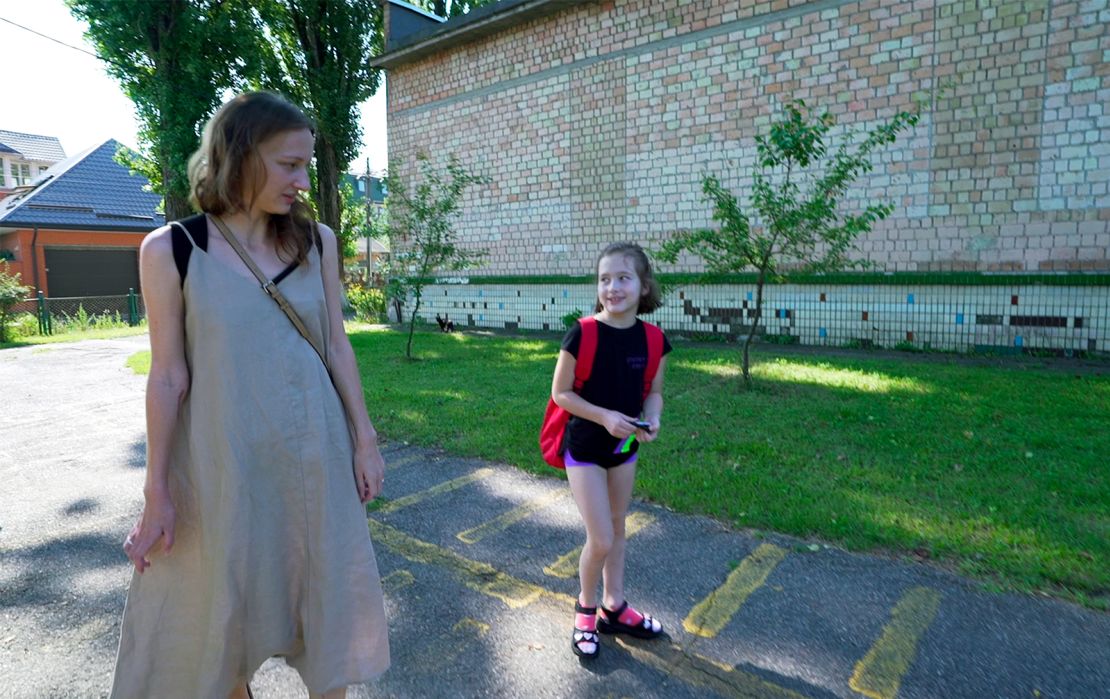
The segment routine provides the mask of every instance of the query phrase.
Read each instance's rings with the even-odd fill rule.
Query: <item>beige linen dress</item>
[[[200,249],[193,243],[184,285],[186,350],[192,385],[179,415],[168,478],[177,513],[176,542],[170,554],[151,556],[152,566],[143,574],[134,573],[125,607],[112,698],[224,698],[271,656],[283,656],[300,674],[310,691],[319,693],[378,677],[389,665],[387,629],[379,577],[364,510],[357,496],[352,469],[352,441],[343,405],[320,358],[261,286]],[[313,245],[308,258],[278,285],[323,348],[328,346],[329,326],[318,251]]]

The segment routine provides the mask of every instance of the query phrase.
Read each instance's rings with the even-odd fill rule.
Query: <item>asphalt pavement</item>
[[[631,515],[627,586],[633,604],[663,620],[668,636],[651,642],[603,636],[600,658],[583,664],[569,652],[576,556],[584,535],[564,480],[393,441],[384,444],[388,473],[385,496],[367,516],[386,592],[393,666],[378,682],[351,690],[350,697],[868,697],[879,698],[1110,698],[1110,615],[1036,596],[989,593],[976,584],[925,564],[861,554],[769,533],[732,530],[716,522],[635,501]],[[146,336],[0,350],[0,696],[22,698],[107,696],[130,569],[119,545],[140,510],[145,452],[143,405],[145,379],[124,366],[128,356],[147,347]],[[252,684],[257,699],[307,696],[294,671],[272,658],[257,673]]]

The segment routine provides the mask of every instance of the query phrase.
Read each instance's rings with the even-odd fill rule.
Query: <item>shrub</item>
[[[358,319],[369,322],[381,322],[386,312],[386,296],[383,290],[362,285],[354,285],[347,290],[348,301]]]

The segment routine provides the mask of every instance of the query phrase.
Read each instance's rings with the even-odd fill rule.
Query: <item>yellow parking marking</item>
[[[689,685],[709,690],[720,696],[741,699],[805,699],[803,695],[754,675],[706,658],[672,643],[656,640],[645,642],[630,641],[618,636],[613,638],[617,646],[635,659],[664,673],[679,678]]]
[[[414,494],[386,502],[375,511],[379,513],[389,513],[420,502],[435,496],[456,490],[476,481],[492,476],[495,470],[488,468],[481,468],[468,475],[445,482]]]
[[[396,570],[381,579],[381,583],[384,591],[388,593],[392,593],[409,586],[415,583],[415,579],[412,573],[406,570]]]
[[[463,618],[452,627],[452,630],[455,634],[476,637],[484,637],[490,630],[490,625],[471,618]]]
[[[786,555],[785,550],[772,544],[764,543],[748,556],[729,575],[723,584],[694,607],[684,621],[683,626],[688,633],[708,638],[716,636],[739,610],[750,594],[764,584],[769,574]]]
[[[861,661],[857,663],[849,683],[851,689],[873,699],[894,699],[898,693],[902,679],[914,659],[920,639],[935,617],[938,610],[941,595],[938,591],[924,587],[915,587],[905,594],[892,610],[890,622],[884,627],[879,638]]]
[[[569,578],[577,576],[579,561],[583,547],[579,546],[558,559],[552,564],[543,568],[544,573],[552,577]],[[626,538],[630,538],[655,521],[653,516],[644,512],[633,511],[626,517]]]
[[[574,600],[572,596],[552,591],[505,574],[486,564],[468,559],[444,548],[419,540],[371,518],[368,523],[373,540],[398,555],[414,562],[438,566],[452,572],[468,588],[499,599],[514,610],[530,605],[528,613],[541,615],[555,628],[570,627]],[[703,688],[724,697],[738,699],[803,699],[802,695],[726,664],[711,659],[664,639],[641,642],[614,637],[615,644],[608,645],[609,649],[625,652],[634,659],[674,677],[688,685]],[[490,627],[474,619],[464,619],[453,626],[453,635],[459,643],[473,642],[484,636]],[[444,657],[455,658],[466,646],[453,643],[443,649]],[[643,515],[641,528],[653,520],[649,515]]]
[[[540,510],[545,508],[555,501],[566,496],[570,492],[562,489],[557,489],[512,509],[476,527],[463,531],[455,536],[466,544],[473,544],[488,536],[502,531]]]
[[[417,539],[394,528],[371,519],[369,525],[373,541],[387,547],[395,553],[411,561],[443,567],[453,572],[466,587],[501,600],[511,608],[518,608],[533,602],[544,592],[543,588],[503,573],[486,564],[463,557],[445,548]]]
[[[428,454],[421,452],[416,452],[405,455],[400,458],[395,460],[386,458],[385,462],[386,470],[392,470],[409,465],[415,462],[428,459]]]

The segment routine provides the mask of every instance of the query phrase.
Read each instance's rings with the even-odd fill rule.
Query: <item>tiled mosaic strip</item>
[[[1110,352],[1110,286],[961,286],[939,285],[891,286],[783,284],[764,287],[764,333],[796,337],[801,344],[836,346],[906,346],[965,352],[998,349],[1038,349],[1089,352]],[[426,319],[443,314],[460,327],[561,331],[567,314],[592,312],[595,297],[592,286],[447,284],[425,287],[421,313]],[[747,332],[755,311],[755,285],[693,285],[671,289],[663,307],[650,318],[670,332],[736,335]]]

